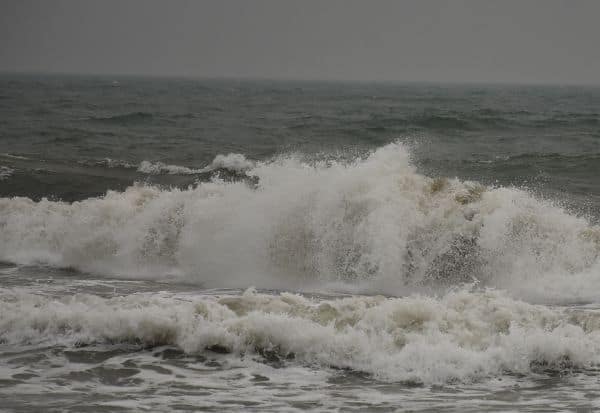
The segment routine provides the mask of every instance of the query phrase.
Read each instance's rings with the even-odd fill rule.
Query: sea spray
[[[136,184],[122,192],[109,191],[105,196],[72,203],[43,200],[37,203],[25,198],[0,199],[0,260],[23,264],[42,264],[74,268],[101,274],[148,278],[180,277],[209,286],[250,286],[291,289],[348,285],[356,292],[365,291],[403,294],[421,288],[446,288],[474,281],[512,291],[517,296],[553,301],[596,300],[600,285],[599,228],[561,208],[519,189],[485,187],[475,183],[443,178],[434,179],[418,173],[410,161],[410,154],[402,144],[391,144],[374,151],[370,156],[345,162],[330,161],[306,163],[292,156],[257,163],[244,173],[257,178],[257,186],[240,181],[224,181],[217,178],[186,189],[164,189]],[[233,165],[245,165],[237,157]]]

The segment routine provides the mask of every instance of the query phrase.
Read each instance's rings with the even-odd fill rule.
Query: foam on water
[[[184,166],[167,164],[159,161],[151,162],[153,161],[143,160],[137,166],[128,162],[106,158],[100,161],[93,162],[94,165],[99,165],[111,168],[125,168],[127,169],[136,168],[138,172],[154,175],[166,174],[175,175],[194,175],[209,172],[216,170],[226,170],[240,174],[254,167],[255,163],[247,159],[244,155],[235,153],[230,153],[226,155],[221,154],[217,155],[211,163],[203,168],[192,168]]]
[[[176,345],[189,354],[203,353],[210,349],[238,354],[262,354],[296,363],[304,363],[345,368],[372,374],[376,379],[433,384],[458,380],[466,382],[507,373],[589,368],[600,363],[600,316],[597,312],[554,309],[513,300],[503,293],[490,291],[476,292],[465,291],[450,292],[440,299],[416,295],[403,298],[368,297],[362,296],[319,300],[288,293],[273,295],[261,294],[252,289],[239,296],[203,296],[163,294],[136,294],[122,297],[106,298],[83,294],[57,299],[17,290],[3,290],[0,296],[0,342],[13,345],[65,345],[99,343],[127,343],[145,346]]]
[[[136,166],[130,163],[125,161],[108,158],[106,158],[99,161],[92,162],[88,162],[84,161],[80,163],[85,164],[89,164],[101,166],[105,166],[109,168],[123,168],[127,169],[136,168]]]
[[[599,374],[600,239],[598,199],[599,187],[597,89],[578,88],[312,83],[119,78],[121,88],[112,88],[113,78],[3,76],[2,80],[3,137],[0,164],[15,171],[1,183],[0,219],[0,411],[146,410],[157,411],[225,410],[230,411],[365,410],[456,411],[588,411],[600,408]],[[385,145],[395,136],[415,142],[410,154],[401,144]],[[509,185],[529,186],[557,202]],[[441,176],[419,174],[411,157],[424,169]],[[294,149],[298,154],[265,159]]]
[[[222,169],[229,170],[233,172],[242,173],[251,169],[256,165],[253,161],[249,160],[242,154],[230,153],[226,155],[220,154],[216,156],[209,166],[206,167],[205,170],[211,170]]]
[[[44,200],[36,203],[26,198],[0,199],[0,260],[23,264],[42,264],[74,268],[95,273],[148,278],[179,276],[213,287],[241,287],[253,285],[268,288],[292,289],[344,285],[355,291],[380,291],[401,295],[423,286],[445,287],[470,282],[507,289],[517,296],[543,301],[597,301],[600,284],[600,229],[548,201],[540,200],[522,190],[511,188],[491,188],[454,179],[433,179],[416,172],[403,145],[391,144],[376,151],[368,157],[345,163],[332,161],[307,163],[290,156],[257,165],[246,173],[258,177],[258,186],[215,179],[184,190],[135,185],[122,192],[109,191],[104,197],[69,203]]]
[[[196,174],[204,171],[200,169],[194,169],[182,166],[174,165],[170,165],[160,162],[152,162],[144,160],[140,164],[137,170],[140,172],[148,174],[179,174],[183,175],[192,174]]]

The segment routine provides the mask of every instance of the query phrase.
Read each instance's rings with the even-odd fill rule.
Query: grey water
[[[70,201],[101,195],[108,189],[122,189],[137,180],[179,185],[189,184],[195,179],[149,177],[124,168],[106,169],[106,159],[136,165],[145,160],[194,168],[207,165],[217,154],[235,152],[259,160],[290,152],[310,154],[329,153],[350,156],[399,140],[412,144],[415,162],[430,174],[475,179],[487,184],[527,186],[554,193],[577,197],[584,203],[599,196],[600,88],[558,86],[464,85],[203,80],[128,77],[115,79],[110,77],[3,75],[0,79],[0,115],[3,156],[2,167],[14,169],[9,180],[5,180],[0,193],[4,196],[52,197]]]
[[[8,411],[335,411],[593,411],[599,408],[600,311],[600,87],[370,83],[1,74],[0,83],[0,409]]]

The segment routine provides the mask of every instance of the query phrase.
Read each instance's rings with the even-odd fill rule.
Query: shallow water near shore
[[[569,333],[534,332],[556,342],[537,343],[529,354],[524,343],[516,353],[505,356],[505,364],[487,372],[475,359],[487,351],[484,336],[466,360],[456,360],[450,351],[459,351],[461,346],[448,337],[442,338],[446,327],[439,326],[437,338],[430,330],[429,345],[440,339],[448,340],[444,349],[427,348],[421,340],[410,369],[404,369],[405,363],[395,365],[395,353],[403,348],[390,349],[377,345],[360,349],[358,333],[370,331],[368,326],[357,328],[350,342],[345,342],[347,333],[342,327],[330,335],[298,339],[296,346],[289,331],[276,332],[252,324],[263,318],[272,326],[278,316],[285,315],[286,324],[305,321],[297,335],[314,334],[310,328],[327,326],[326,319],[281,306],[283,301],[294,302],[282,292],[226,289],[205,290],[184,285],[129,280],[99,279],[71,272],[53,271],[50,277],[39,277],[47,268],[3,268],[3,288],[2,312],[3,342],[0,346],[2,409],[34,412],[42,405],[49,411],[129,411],[139,410],[206,411],[225,409],[237,411],[267,411],[310,410],[385,411],[396,409],[419,411],[493,411],[594,410],[599,407],[598,372],[594,362],[575,365],[564,360],[542,360],[557,351],[576,352],[578,347],[597,344],[580,342],[587,335],[579,336],[575,347],[569,346]],[[191,317],[185,312],[197,313],[200,305],[216,305],[220,300],[224,309],[253,306],[247,314],[226,327],[235,331],[248,322],[245,340],[262,348],[239,347],[207,326],[189,334],[200,314]],[[418,323],[417,298],[397,298],[340,294],[303,294],[290,296],[304,306],[344,308],[373,300],[384,308],[386,299],[395,301],[396,318],[402,310],[410,312],[410,320],[396,325],[397,330],[407,329],[407,323]],[[557,322],[576,327],[583,321],[600,320],[600,308],[593,304],[553,306],[545,310],[558,317]],[[456,292],[462,299],[489,294],[495,305],[523,305],[493,292]],[[380,371],[370,369],[378,363],[377,351],[388,357]],[[12,338],[8,338],[7,320],[18,307],[19,314],[14,314]],[[467,323],[469,307],[465,307],[453,322]],[[516,323],[529,321],[539,309],[534,307]],[[370,333],[386,340],[386,330],[372,329]],[[503,331],[486,330],[501,341]],[[523,342],[532,332],[526,329],[521,332]],[[465,328],[463,340],[475,331]],[[589,331],[589,339],[597,340],[596,333]],[[497,349],[512,353],[511,346]],[[445,363],[452,363],[455,370],[449,371]],[[434,305],[444,301],[444,297],[433,300]],[[267,334],[268,338],[249,336]],[[286,318],[295,311],[296,317]]]

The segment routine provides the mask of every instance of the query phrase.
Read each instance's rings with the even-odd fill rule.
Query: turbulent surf
[[[46,200],[35,202],[25,198],[0,198],[0,260],[25,265],[49,265],[100,274],[141,278],[180,277],[207,287],[302,288],[347,288],[359,292],[385,291],[399,295],[424,287],[447,287],[473,282],[509,290],[514,294],[537,300],[590,300],[599,270],[600,228],[520,189],[486,187],[478,183],[445,178],[431,178],[417,173],[403,144],[391,144],[373,152],[370,156],[344,162],[315,160],[311,163],[285,156],[253,166],[245,175],[257,178],[254,186],[243,180],[227,181],[217,178],[182,189],[165,189],[139,184],[120,192],[110,191],[103,197],[69,203]],[[539,295],[539,283],[544,283],[544,293]]]
[[[515,88],[522,110],[506,104],[495,87],[434,89],[427,86],[280,84],[181,81],[187,96],[163,96],[155,83],[134,79],[116,88],[100,79],[68,80],[2,79],[7,97],[0,106],[7,137],[0,152],[0,382],[1,408],[18,409],[33,397],[54,409],[91,399],[91,409],[152,410],[232,409],[237,410],[342,410],[446,408],[459,406],[461,410],[544,410],[562,400],[583,409],[598,408],[597,376],[600,365],[600,249],[597,114],[566,92]],[[57,101],[24,102],[17,91],[44,88]],[[72,88],[80,91],[83,101],[74,115],[74,102],[64,106]],[[15,120],[23,117],[41,129],[33,132]],[[552,113],[565,99],[569,101],[570,112]],[[118,108],[123,98],[132,103],[127,111]]]

